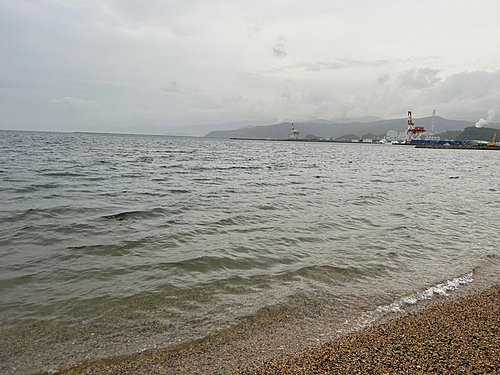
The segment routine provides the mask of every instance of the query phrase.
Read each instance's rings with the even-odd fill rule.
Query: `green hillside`
[[[463,132],[458,135],[454,140],[463,141],[477,140],[480,141],[490,141],[493,136],[496,129],[490,128],[478,128],[474,126],[470,126],[465,128]]]

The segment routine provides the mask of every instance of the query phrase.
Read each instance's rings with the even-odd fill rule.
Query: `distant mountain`
[[[328,120],[321,119],[311,120],[306,122],[317,123],[353,123],[357,122],[362,123],[372,122],[380,120],[382,120],[382,118],[374,116],[364,116],[366,117],[354,118],[340,118]]]
[[[440,140],[456,140],[456,136],[457,137],[463,132],[459,130],[453,131],[449,130],[441,133],[439,133]]]
[[[388,130],[406,131],[407,125],[407,118],[384,120],[379,120],[367,122],[356,121],[343,123],[339,122],[331,122],[324,120],[305,122],[294,122],[294,127],[300,132],[299,139],[303,139],[304,135],[313,134],[319,137],[328,138],[339,138],[343,135],[348,134],[353,134],[360,137],[364,134],[370,133],[375,134],[385,134]],[[292,123],[288,122],[284,122],[279,124],[254,126],[236,129],[212,131],[205,135],[205,137],[224,138],[233,138],[231,137],[254,139],[287,139],[290,133]],[[437,116],[435,118],[435,131],[442,132],[449,130],[462,130],[467,127],[474,126],[474,123],[460,120],[450,120]],[[432,122],[432,116],[418,119],[413,119],[414,125],[423,126],[429,132]]]
[[[152,134],[159,135],[182,136],[190,136],[201,137],[214,130],[226,130],[259,125],[268,125],[275,124],[279,121],[275,119],[262,120],[258,121],[254,120],[230,122],[218,124],[204,124],[196,125],[176,126],[168,125],[151,120],[151,121],[138,118],[134,118],[118,123],[110,123],[105,126],[107,132],[114,133],[137,134]],[[89,128],[85,130],[98,132],[103,131],[103,128]]]
[[[167,126],[163,128],[164,134],[169,135],[199,136],[203,136],[212,131],[238,129],[246,127],[250,127],[258,125],[267,125],[276,124],[277,120],[275,119],[270,119],[266,120],[251,120],[243,121],[229,122],[218,124],[210,124],[212,123],[198,125],[176,126]]]

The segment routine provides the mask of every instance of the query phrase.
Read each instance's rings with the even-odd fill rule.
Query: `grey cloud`
[[[499,109],[499,105],[492,107],[488,110],[487,117],[487,121],[491,122],[495,118],[497,114]]]
[[[470,99],[478,99],[489,96],[498,97],[498,89],[500,82],[500,70],[492,73],[483,71],[467,72],[460,73],[449,76],[431,93],[434,99],[444,103],[457,100]]]
[[[170,93],[198,93],[201,91],[197,89],[180,83],[175,80],[172,80],[166,85],[159,86],[160,90]]]
[[[397,79],[400,87],[407,88],[420,89],[424,89],[432,86],[441,81],[441,79],[437,76],[441,70],[436,69],[426,68],[420,68],[418,69],[411,69],[407,70],[401,74],[399,76]]]
[[[493,72],[478,71],[470,72],[463,72],[449,76],[443,81],[437,84],[425,93],[421,98],[424,105],[435,107],[439,112],[446,116],[464,119],[471,121],[477,121],[480,117],[487,118],[488,121],[498,121],[496,114],[500,107],[499,103],[500,93],[498,88],[500,84],[500,70]]]
[[[166,86],[161,86],[160,89],[164,91],[172,93],[176,93],[179,92],[179,87],[178,83],[174,80],[173,80]]]
[[[246,23],[247,29],[247,35],[249,38],[256,37],[261,31],[264,25],[264,22],[256,18],[252,17],[243,18]]]
[[[288,54],[285,52],[285,48],[286,40],[282,37],[278,37],[276,42],[274,46],[273,47],[273,57],[276,58],[283,58]]]
[[[387,83],[390,79],[390,75],[388,74],[381,74],[376,81],[377,84],[381,85]]]

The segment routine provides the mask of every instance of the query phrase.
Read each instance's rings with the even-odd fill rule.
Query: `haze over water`
[[[170,347],[220,332],[247,319],[258,321],[270,315],[294,315],[299,325],[302,318],[331,320],[332,337],[348,322],[349,327],[363,326],[404,305],[494,275],[500,266],[498,239],[498,214],[500,207],[499,152],[478,150],[432,150],[398,146],[296,142],[275,142],[127,135],[14,132],[1,132],[0,139],[0,370],[5,373],[22,373],[59,368],[86,360],[136,352],[153,347]]]

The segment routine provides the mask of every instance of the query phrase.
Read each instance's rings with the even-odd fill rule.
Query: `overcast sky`
[[[437,115],[451,119],[500,121],[500,67],[499,34],[500,0],[380,0],[244,0],[0,0],[0,129],[67,130],[113,131],[135,125],[175,126],[248,120],[278,119],[295,121],[345,117],[378,116],[384,118],[403,118],[410,109],[416,117],[430,116],[435,108]]]

